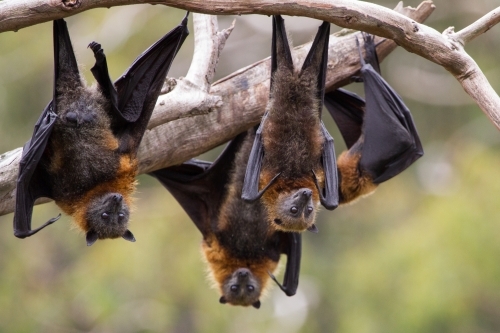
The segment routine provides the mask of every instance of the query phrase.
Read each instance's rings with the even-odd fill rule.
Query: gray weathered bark
[[[140,172],[144,173],[184,161],[210,149],[228,140],[235,135],[259,122],[267,101],[269,88],[269,59],[265,59],[238,71],[212,84],[213,77],[219,54],[232,28],[217,32],[217,18],[193,14],[195,29],[195,53],[191,67],[185,78],[167,80],[164,90],[169,93],[160,97],[139,152]],[[456,33],[449,29],[442,34],[431,28],[421,24],[435,8],[431,1],[425,1],[417,8],[403,8],[401,4],[393,11],[374,4],[341,0],[304,0],[275,2],[259,0],[249,1],[219,0],[193,1],[168,0],[161,3],[198,12],[217,14],[282,14],[308,16],[328,21],[343,27],[350,27],[393,39],[406,49],[439,64],[451,72],[496,126],[500,129],[500,100],[474,61],[463,49],[463,44],[485,31],[498,22],[498,11],[493,11],[470,26]],[[111,0],[94,1],[76,0],[5,0],[0,3],[0,31],[15,30],[38,23],[75,14],[87,9],[137,3],[137,1]],[[359,70],[359,58],[352,30],[345,30],[332,36],[329,51],[327,86],[328,91],[343,85]],[[21,150],[17,149],[0,156],[0,215],[12,212],[14,205],[15,182]],[[381,60],[397,46],[392,40],[381,44],[377,50]],[[294,55],[300,63],[309,49],[310,43],[295,48]]]

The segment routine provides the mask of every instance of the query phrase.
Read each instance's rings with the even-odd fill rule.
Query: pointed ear
[[[223,296],[221,296],[219,300],[219,303],[224,304],[228,303],[227,302],[226,298]]]
[[[330,28],[330,22],[322,22],[324,23],[320,26],[313,42],[310,50],[302,66],[301,75],[310,75],[311,77],[316,79],[317,89],[317,99],[322,102],[319,107],[321,112],[321,109],[323,104],[328,57],[328,51]]]
[[[132,234],[130,230],[127,230],[122,236],[122,238],[126,240],[131,242],[135,242],[136,240],[133,234]]]
[[[272,20],[273,22],[272,43],[271,66],[271,87],[272,85],[272,79],[273,75],[278,68],[283,66],[293,71],[293,62],[291,53],[287,37],[283,18],[279,15],[275,15]]]
[[[86,238],[87,246],[90,246],[94,244],[98,239],[98,235],[95,231],[91,229],[86,234]]]
[[[318,233],[319,231],[315,224],[314,224],[308,228],[306,229],[309,231],[313,233]]]
[[[54,67],[55,71],[54,76],[55,76],[54,89],[54,99],[57,97],[58,93],[57,89],[58,85],[73,89],[82,86],[77,62],[75,57],[66,23],[63,19],[54,20],[53,27],[54,53]]]
[[[253,307],[257,309],[259,309],[261,305],[261,304],[260,300],[258,300],[252,304]]]

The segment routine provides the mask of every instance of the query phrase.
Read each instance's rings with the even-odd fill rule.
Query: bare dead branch
[[[500,22],[500,7],[498,7],[491,11],[478,20],[454,34],[453,38],[458,41],[463,45],[464,45],[480,35],[486,32],[494,26]]]
[[[209,31],[203,31],[204,37],[197,40],[203,40],[209,46],[197,46],[194,53],[203,52],[205,57],[210,54],[211,60],[201,63],[193,62],[186,78],[167,79],[169,93],[160,97],[148,130],[145,134],[139,150],[140,173],[145,173],[184,161],[217,146],[259,122],[268,98],[270,70],[269,58],[242,69],[210,85],[218,56],[231,28],[216,33],[217,24],[213,22],[214,18],[201,15],[196,17],[195,34],[202,33],[198,27],[206,26]],[[331,36],[329,51],[327,89],[333,89],[347,83],[349,78],[359,70],[359,57],[354,37],[355,31],[345,30]],[[17,149],[0,156],[0,216],[13,211],[16,179],[21,149]],[[397,10],[418,22],[425,20],[435,8],[431,2],[425,1],[416,9],[398,6]],[[396,47],[394,42],[388,41],[381,44],[377,49],[380,61]],[[294,48],[294,56],[303,61],[310,47],[310,43]]]

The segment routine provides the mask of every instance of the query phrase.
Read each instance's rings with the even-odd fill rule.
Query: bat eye
[[[255,288],[253,285],[249,285],[248,284],[247,289],[249,292],[253,292]]]
[[[125,216],[123,213],[119,213],[118,216],[119,220],[123,220]]]
[[[238,289],[238,285],[232,285],[230,288],[231,291],[236,292]]]
[[[298,212],[298,208],[296,206],[292,206],[290,209],[290,211],[292,214],[296,214]]]
[[[107,220],[109,218],[109,214],[107,213],[102,213],[101,218],[105,220]]]
[[[311,213],[313,211],[313,207],[309,206],[307,209],[308,213]]]

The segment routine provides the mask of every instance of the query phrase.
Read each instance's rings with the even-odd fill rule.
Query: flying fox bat
[[[221,293],[220,303],[225,304],[260,307],[260,298],[270,279],[274,280],[289,297],[295,294],[298,284],[301,254],[301,234],[281,232],[269,228],[266,217],[266,209],[259,201],[249,202],[241,199],[241,195],[246,165],[255,135],[254,128],[235,137],[213,164],[198,160],[191,160],[182,164],[155,171],[151,175],[155,177],[165,186],[181,205],[203,235],[202,249],[212,277]],[[282,253],[287,254],[287,261],[283,284],[281,285],[272,274],[275,270]]]
[[[181,24],[165,35],[138,57],[127,71],[113,84],[109,77],[106,58],[100,44],[93,42],[89,45],[97,61],[91,70],[97,82],[96,87],[86,87],[81,78],[65,21],[61,19],[53,22],[55,78],[53,98],[44,110],[36,124],[32,138],[24,145],[17,183],[16,203],[14,219],[14,236],[21,238],[29,237],[56,221],[60,216],[51,219],[37,229],[32,229],[31,222],[34,201],[40,197],[51,198],[66,213],[72,216],[78,227],[86,233],[87,245],[91,245],[98,239],[122,237],[130,241],[135,241],[133,234],[128,230],[131,196],[134,190],[138,163],[136,154],[167,73],[174,58],[188,34],[186,15]]]
[[[338,124],[350,150],[340,156],[338,169],[340,181],[338,186],[333,140],[320,121],[326,69],[329,23],[323,23],[318,32],[300,72],[294,70],[282,19],[277,15],[273,20],[272,74],[269,102],[257,133],[247,167],[242,197],[247,200],[256,200],[260,198],[267,209],[268,221],[273,228],[286,231],[318,231],[314,224],[315,212],[320,202],[328,209],[333,209],[339,204],[350,202],[358,197],[372,192],[378,184],[389,179],[404,170],[423,154],[421,145],[409,111],[395,91],[382,79],[373,38],[365,34],[366,63],[360,54],[367,102],[343,89],[326,95],[326,106]]]
[[[298,232],[303,230],[317,231],[314,221],[319,202],[330,211],[338,206],[338,179],[333,140],[321,120],[328,54],[330,23],[324,22],[320,27],[300,71],[295,70],[282,16],[273,16],[273,25],[270,96],[265,113],[258,129],[249,159],[242,194],[243,199],[251,201],[260,199],[266,208],[268,224],[277,230]]]
[[[363,34],[366,59],[362,57],[360,49],[361,73],[361,79],[364,83],[366,101],[353,93],[341,89],[325,94],[325,106],[334,119],[340,131],[349,150],[342,153],[338,159],[338,168],[340,176],[339,195],[341,204],[350,202],[361,196],[373,192],[377,185],[395,176],[404,170],[423,155],[423,149],[410,112],[400,97],[387,83],[380,75],[380,69],[373,36]]]

